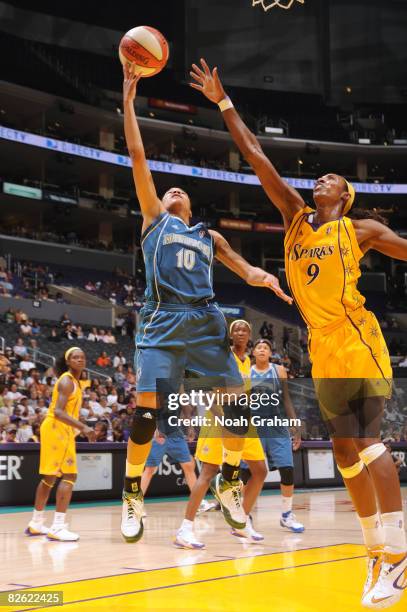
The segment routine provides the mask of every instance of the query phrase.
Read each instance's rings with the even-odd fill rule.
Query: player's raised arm
[[[130,157],[132,161],[133,176],[138,200],[140,204],[145,226],[149,225],[157,216],[164,212],[164,208],[157,195],[151,172],[148,165],[142,140],[134,108],[134,101],[136,93],[137,84],[140,78],[140,74],[137,74],[126,65],[122,68],[124,73],[123,90],[124,127],[126,142]]]
[[[351,219],[355,229],[358,242],[361,249],[364,254],[371,248],[395,259],[407,261],[407,240],[401,237],[384,224],[372,219],[355,220]]]
[[[222,263],[252,286],[264,287],[270,289],[280,298],[287,303],[292,304],[292,298],[285,294],[281,288],[278,279],[274,276],[268,273],[262,269],[251,265],[235,251],[231,247],[225,238],[219,232],[210,229],[209,231],[213,238],[215,245],[215,257]]]
[[[248,129],[235,109],[230,99],[226,94],[219,77],[216,66],[211,72],[204,59],[201,59],[202,69],[194,63],[190,74],[196,82],[189,85],[202,93],[211,101],[218,104],[232,138],[243,156],[251,166],[258,177],[265,191],[270,199],[283,215],[286,230],[297,211],[303,208],[305,204],[299,193],[285,181],[282,178],[264,152],[256,136]]]

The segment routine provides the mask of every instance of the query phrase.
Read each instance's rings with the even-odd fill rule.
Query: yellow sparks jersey
[[[72,381],[74,385],[74,389],[68,399],[65,410],[68,415],[76,419],[79,419],[79,414],[82,403],[82,387],[86,385],[87,381],[83,381],[84,385],[80,384],[70,372],[64,372],[58,379],[53,389],[52,398],[51,403],[48,410],[47,417],[55,418],[54,411],[59,394],[58,389],[58,385],[62,378],[68,376]]]
[[[235,354],[233,350],[232,351],[239,369],[239,371],[243,379],[250,379],[251,371],[251,362],[250,358],[247,354],[244,361],[243,361]]]
[[[285,242],[285,258],[286,274],[289,287],[302,316],[309,328],[320,329],[344,318],[364,304],[365,299],[356,288],[360,273],[359,261],[364,256],[359,247],[351,220],[346,217],[317,226],[313,226],[312,222],[315,211],[308,207],[304,207],[295,216],[286,235]]]

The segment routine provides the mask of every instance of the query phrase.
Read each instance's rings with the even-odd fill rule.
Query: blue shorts
[[[269,470],[271,470],[283,467],[294,467],[292,445],[291,439],[287,431],[287,435],[282,437],[269,437],[261,438],[262,445],[267,459]]]
[[[137,373],[137,392],[157,392],[157,381],[170,380],[179,386],[186,375],[207,380],[201,384],[207,387],[240,387],[243,383],[235,359],[230,350],[228,330],[224,316],[215,303],[196,306],[171,304],[159,304],[148,302],[140,312],[140,322],[136,340],[135,368]]]
[[[164,454],[169,455],[172,460],[177,463],[189,463],[192,459],[186,440],[182,437],[178,436],[169,436],[165,438],[163,445],[161,444],[154,439],[153,440],[150,452],[146,462],[146,467],[158,467],[163,459]]]

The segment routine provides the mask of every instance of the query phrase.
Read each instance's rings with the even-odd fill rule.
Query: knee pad
[[[362,462],[367,466],[379,457],[386,452],[386,448],[384,444],[380,442],[381,443],[376,443],[367,447],[359,452],[359,456]]]
[[[294,470],[292,466],[288,466],[279,468],[278,467],[279,471],[281,479],[281,484],[286,486],[290,486],[294,484]]]
[[[240,479],[244,485],[246,485],[251,476],[251,472],[249,468],[242,467],[244,468],[240,468],[240,475],[239,473]]]
[[[48,482],[43,478],[42,477],[41,481],[44,485],[51,489],[53,488],[55,484],[55,479],[52,484]]]
[[[364,468],[364,464],[362,460],[359,461],[353,465],[348,467],[341,467],[337,465],[339,471],[344,479],[351,479],[357,476],[362,472]]]
[[[250,423],[250,408],[246,406],[240,406],[235,403],[231,403],[223,406],[223,410],[225,422],[224,426],[227,431],[238,436],[244,436],[248,432]],[[239,419],[239,424],[229,424],[225,421],[229,419],[233,419],[231,420]]]
[[[129,436],[133,443],[141,445],[146,444],[152,440],[156,427],[156,414],[155,416],[156,409],[139,407],[135,411],[133,419],[131,431]]]

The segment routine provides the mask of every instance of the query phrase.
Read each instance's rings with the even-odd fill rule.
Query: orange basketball
[[[120,42],[119,49],[119,57],[123,65],[128,64],[137,65],[137,72],[141,72],[142,77],[150,77],[160,72],[165,66],[168,60],[169,54],[169,48],[168,43],[164,36],[157,30],[148,26],[138,26],[128,31],[123,37]]]

